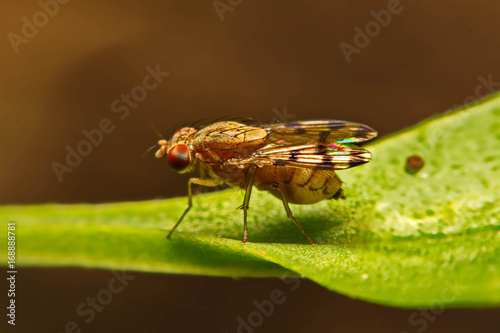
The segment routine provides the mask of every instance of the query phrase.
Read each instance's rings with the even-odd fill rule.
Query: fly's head
[[[171,169],[179,173],[187,173],[194,167],[195,161],[191,143],[194,134],[197,130],[191,127],[185,127],[176,131],[170,140],[159,140],[158,143],[160,146],[155,155],[158,158],[165,156]]]

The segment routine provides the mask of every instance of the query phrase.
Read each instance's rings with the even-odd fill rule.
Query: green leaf
[[[4,221],[16,221],[17,263],[21,266],[71,266],[174,273],[185,273],[236,277],[303,276],[342,294],[381,304],[404,307],[449,306],[479,307],[500,305],[500,95],[495,95],[461,110],[435,117],[406,130],[378,141],[367,147],[373,153],[373,160],[366,165],[338,172],[344,183],[346,200],[326,201],[313,205],[292,205],[293,213],[311,237],[321,245],[311,246],[287,217],[280,201],[265,192],[253,191],[249,214],[249,243],[242,244],[242,212],[235,209],[243,201],[243,190],[231,190],[196,196],[193,208],[170,241],[164,237],[186,207],[186,198],[140,202],[91,205],[0,206],[0,216]],[[405,172],[406,158],[416,153],[426,161],[423,169],[413,175]]]

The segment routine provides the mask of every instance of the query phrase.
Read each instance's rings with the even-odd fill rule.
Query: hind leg
[[[295,218],[292,213],[285,195],[281,188],[280,188],[278,183],[275,183],[273,186],[275,190],[279,191],[285,209],[288,217],[290,218],[301,232],[307,239],[311,244],[316,245],[317,243],[312,240],[306,233],[305,231],[298,222]]]

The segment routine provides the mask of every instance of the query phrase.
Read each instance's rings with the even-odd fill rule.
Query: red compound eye
[[[190,166],[191,158],[190,160],[189,150],[188,146],[183,144],[179,144],[170,148],[167,154],[167,160],[172,170],[178,172],[182,172],[186,170]]]

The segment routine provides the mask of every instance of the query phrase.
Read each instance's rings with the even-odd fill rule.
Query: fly
[[[190,178],[188,182],[188,206],[180,218],[168,234],[168,239],[192,207],[192,184],[210,187],[226,184],[244,189],[245,193],[243,204],[243,243],[247,243],[247,213],[253,186],[259,190],[267,191],[282,201],[287,215],[311,244],[316,244],[305,232],[292,213],[289,204],[313,204],[325,199],[338,199],[343,197],[342,183],[335,171],[349,168],[364,164],[370,161],[372,153],[356,145],[377,136],[377,131],[365,125],[341,120],[312,120],[282,123],[249,125],[233,121],[216,122],[200,129],[185,127],[175,132],[170,140],[162,140],[158,142],[160,146],[155,155],[158,159],[166,156],[171,169],[179,173],[191,172],[198,164],[210,177]]]

